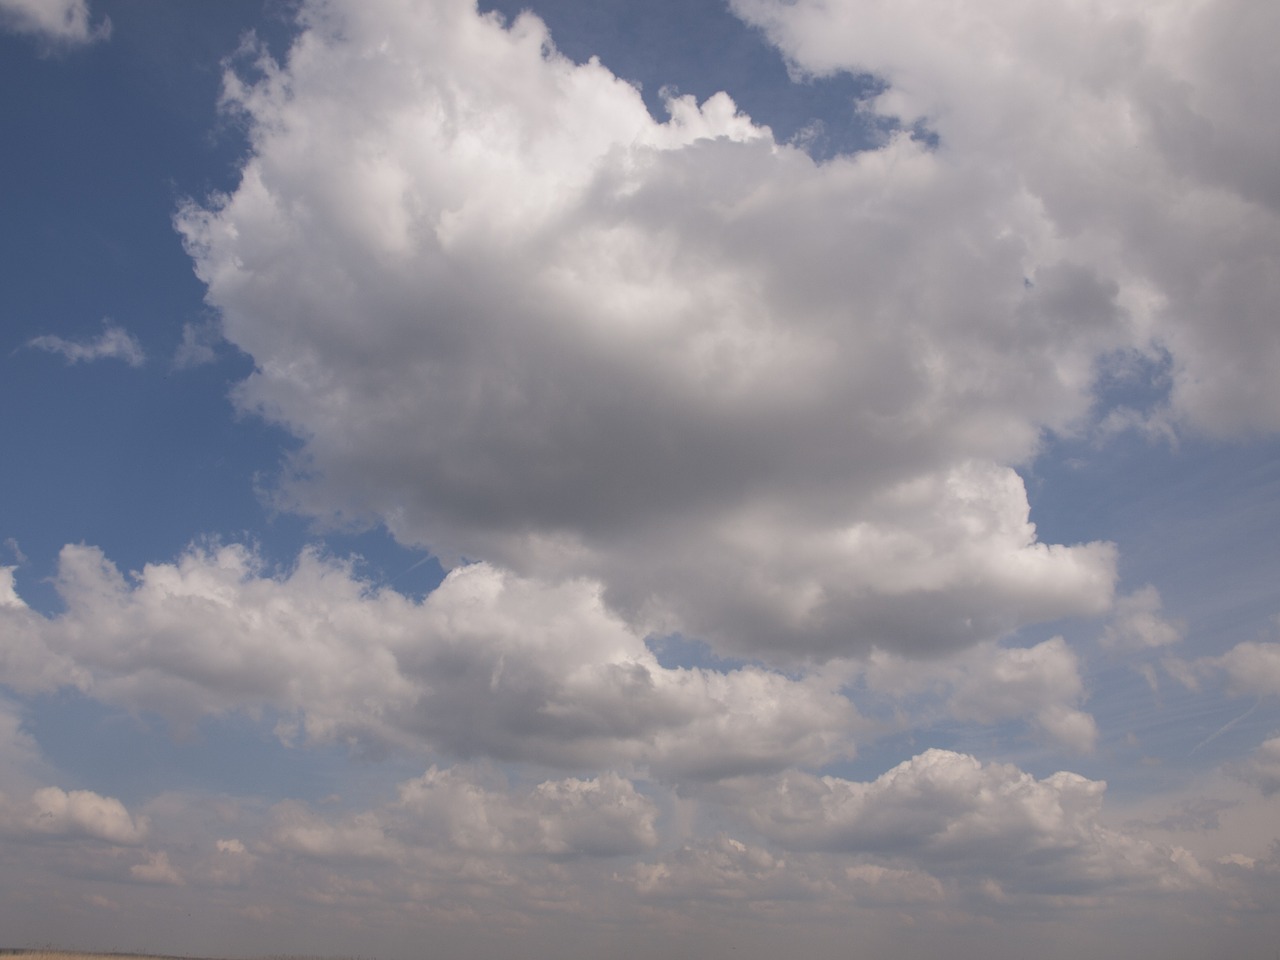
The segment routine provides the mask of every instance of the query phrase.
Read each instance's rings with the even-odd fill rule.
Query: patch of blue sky
[[[104,3],[94,6],[115,25],[112,42],[61,57],[33,57],[25,39],[0,32],[0,88],[24,94],[0,97],[0,126],[20,150],[5,151],[0,196],[10,229],[0,230],[5,296],[0,312],[4,374],[0,379],[0,407],[17,413],[0,420],[0,440],[10,467],[0,473],[3,532],[22,552],[15,579],[22,598],[46,615],[61,609],[52,581],[58,552],[65,543],[96,544],[124,571],[173,558],[190,544],[209,538],[249,543],[271,563],[287,567],[306,543],[324,538],[338,555],[359,555],[359,575],[417,597],[436,586],[444,573],[420,551],[407,551],[380,529],[341,534],[317,528],[269,502],[285,457],[298,443],[288,432],[253,415],[235,414],[229,392],[252,371],[252,362],[217,337],[216,321],[171,221],[179,203],[235,187],[247,145],[238,124],[217,110],[224,66],[250,32],[275,56],[283,59],[295,29],[290,4],[234,0],[217,4],[187,6]],[[111,358],[71,365],[61,356],[29,346],[38,336],[85,344],[102,335],[105,321],[134,337],[147,359],[137,369]]]
[[[396,782],[421,773],[422,764],[415,758],[383,756],[371,763],[341,744],[285,745],[274,732],[277,722],[288,720],[267,709],[257,716],[235,712],[178,726],[152,713],[138,715],[104,704],[69,688],[28,699],[24,727],[36,740],[46,761],[61,772],[64,789],[86,789],[116,797],[130,807],[170,791],[265,799],[268,803],[284,796],[311,803],[358,807],[385,799]]]

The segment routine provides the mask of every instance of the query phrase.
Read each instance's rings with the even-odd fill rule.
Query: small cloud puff
[[[216,327],[211,324],[186,323],[183,327],[183,337],[173,357],[173,367],[179,371],[216,362],[217,357],[215,346],[219,338]]]
[[[28,347],[62,355],[69,364],[107,359],[119,359],[136,368],[142,366],[146,360],[146,355],[139,341],[133,335],[106,319],[103,332],[97,338],[86,341],[71,340],[55,335],[42,335],[31,339],[26,343]]]
[[[165,851],[160,851],[149,853],[146,862],[134,865],[130,869],[130,874],[137,881],[149,884],[179,886],[184,882],[181,876],[171,864]]]
[[[1109,646],[1131,649],[1143,649],[1167,646],[1178,643],[1184,637],[1185,625],[1180,621],[1167,619],[1161,616],[1162,601],[1158,591],[1154,586],[1148,585],[1130,594],[1120,598],[1116,602],[1111,622],[1104,633],[1103,640]]]
[[[38,37],[44,41],[67,47],[82,46],[107,39],[111,33],[111,20],[105,17],[96,26],[90,24],[90,12],[87,0],[0,0],[0,29]]]

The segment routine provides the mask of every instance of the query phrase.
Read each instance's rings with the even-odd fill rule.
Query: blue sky
[[[869,957],[1274,954],[1280,775],[1280,404],[1276,269],[1280,254],[1279,133],[1267,50],[1278,14],[1246,0],[1109,4],[876,4],[860,0],[493,3],[435,0],[146,4],[122,0],[0,0],[3,242],[0,520],[0,926],[8,943],[208,955],[510,956],[846,956],[853,942]]]

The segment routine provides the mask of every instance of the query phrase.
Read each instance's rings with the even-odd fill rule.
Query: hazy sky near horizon
[[[1061,958],[1091,955],[1271,958],[1280,926],[1280,157],[1280,7],[1257,0],[899,0],[498,0],[225,0],[209,4],[95,0],[0,0],[0,334],[0,858],[0,944],[218,955],[649,957]]]

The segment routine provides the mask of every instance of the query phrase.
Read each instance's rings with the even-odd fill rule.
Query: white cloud
[[[119,800],[84,790],[64,791],[57,787],[50,786],[36,790],[31,796],[25,823],[25,828],[34,833],[61,836],[81,836],[121,845],[134,845],[140,843],[148,833],[146,819],[134,819]]]
[[[23,712],[21,706],[7,696],[0,695],[0,781],[3,785],[0,790],[18,794],[28,792],[47,775],[51,773],[44,765],[37,743],[23,725]],[[0,792],[0,807],[4,807],[3,794]]]
[[[104,321],[104,332],[95,339],[84,341],[69,340],[55,335],[44,335],[33,338],[26,343],[28,347],[62,355],[69,364],[94,361],[104,359],[119,359],[136,368],[142,366],[146,360],[145,352],[136,338],[122,328],[108,321]]]
[[[638,634],[605,608],[598,585],[584,580],[550,585],[477,564],[456,568],[426,600],[416,603],[390,590],[374,591],[345,565],[306,552],[288,574],[267,577],[251,554],[238,546],[190,552],[173,564],[152,564],[127,581],[95,548],[68,545],[62,552],[57,583],[67,612],[47,619],[20,605],[0,608],[0,621],[23,640],[12,683],[44,690],[56,679],[75,684],[103,702],[159,712],[178,720],[268,706],[284,716],[281,734],[317,742],[352,741],[571,767],[604,763],[642,763],[661,776],[696,779],[777,770],[794,763],[817,764],[849,755],[859,715],[838,689],[839,678],[818,673],[794,679],[753,665],[725,672],[663,667]]]
[[[22,693],[51,690],[64,685],[84,686],[88,681],[88,675],[77,668],[72,660],[50,649],[42,633],[44,619],[28,607],[16,592],[13,567],[0,567],[0,622],[4,629],[5,643],[0,646],[0,674],[9,688]]]
[[[1196,887],[1208,876],[1186,850],[1146,843],[1105,827],[1099,818],[1105,783],[1062,771],[1040,781],[1011,765],[981,763],[973,757],[933,748],[866,783],[794,773],[745,788],[743,806],[760,833],[789,848],[867,854],[915,865],[938,877],[963,876],[968,884],[993,883],[1010,895],[1090,895],[1109,887],[1135,885],[1167,889]]]
[[[1096,742],[1097,728],[1092,716],[1078,709],[1085,693],[1077,656],[1060,636],[1028,648],[1005,648],[986,643],[943,660],[921,663],[878,651],[869,658],[864,673],[869,690],[902,701],[930,694],[945,702],[945,713],[952,719],[991,725],[1011,719],[1029,719],[1041,735],[1076,752],[1089,752]],[[914,720],[923,711],[919,708],[911,713]]]
[[[1262,696],[1280,696],[1280,643],[1254,642],[1243,642],[1220,657],[1198,662],[1200,666],[1213,666],[1225,671],[1232,691],[1238,694]]]
[[[751,846],[726,835],[720,835],[697,843],[687,844],[658,862],[637,865],[625,876],[636,891],[647,899],[744,900],[790,899],[815,892],[802,875],[789,869],[785,859],[779,859],[763,848]]]
[[[1087,416],[1095,358],[1133,339],[1120,284],[1097,266],[1056,253],[1040,205],[988,173],[898,136],[879,150],[818,165],[737,114],[728,97],[672,101],[670,122],[654,123],[636,91],[596,63],[575,65],[553,53],[543,25],[527,15],[506,30],[462,0],[306,5],[303,34],[284,68],[262,61],[260,83],[228,79],[227,101],[247,117],[255,147],[236,190],[176,219],[230,341],[253,357],[258,369],[237,390],[238,403],[286,426],[305,441],[284,500],[306,511],[385,522],[395,535],[447,559],[482,558],[527,577],[599,579],[609,605],[642,630],[681,631],[727,650],[789,662],[884,648],[937,654],[1044,619],[1106,611],[1116,560],[1111,546],[1038,543],[1021,479],[1009,466],[1033,455],[1042,427],[1068,428]]]
[[[105,17],[95,26],[90,24],[91,15],[88,0],[0,0],[0,27],[14,32],[38,36],[42,39],[66,46],[81,46],[109,38],[111,31],[111,21]]]
[[[543,782],[523,795],[487,789],[457,769],[441,770],[433,767],[421,777],[400,785],[398,808],[410,815],[433,836],[445,837],[453,849],[469,852],[516,854],[533,853],[561,857],[581,855],[608,856],[641,852],[656,846],[656,804],[636,791],[632,783],[616,774],[606,773],[592,780],[570,779]]]
[[[397,845],[388,839],[375,813],[369,812],[352,815],[336,823],[332,823],[313,813],[303,804],[296,801],[284,801],[273,806],[271,813],[272,823],[269,835],[272,846],[278,850],[321,860],[342,862],[355,861],[394,861],[401,855]]]
[[[146,862],[130,866],[130,876],[141,883],[178,886],[183,884],[183,879],[170,863],[167,852],[162,850],[148,853]]]
[[[1178,621],[1170,621],[1160,615],[1162,603],[1159,593],[1154,586],[1146,585],[1133,593],[1117,599],[1111,620],[1103,636],[1103,643],[1121,648],[1142,649],[1161,647],[1178,643],[1183,637],[1185,625]]]
[[[1265,93],[1280,83],[1280,68],[1262,47],[1280,26],[1280,8],[1243,0],[1196,0],[1187,3],[1127,0],[1102,6],[1081,0],[1040,8],[1008,0],[986,0],[958,5],[922,0],[883,4],[862,0],[733,0],[733,9],[766,32],[801,72],[823,75],[842,70],[874,72],[888,84],[875,106],[910,123],[921,117],[940,135],[940,154],[951,169],[981,168],[1040,210],[1047,243],[1036,254],[1072,258],[1113,288],[1131,316],[1135,346],[1171,357],[1172,407],[1179,421],[1222,434],[1280,429],[1280,389],[1272,373],[1280,357],[1280,327],[1275,322],[1277,260],[1280,256],[1280,181],[1272,159],[1280,147],[1277,126],[1259,120],[1272,112]]]

